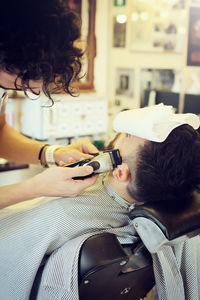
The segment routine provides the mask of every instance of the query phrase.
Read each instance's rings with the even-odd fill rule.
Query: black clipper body
[[[119,166],[122,162],[122,159],[120,155],[120,153],[118,149],[114,149],[116,150],[110,151],[100,152],[98,155],[92,158],[87,159],[83,160],[70,164],[67,164],[63,166],[66,167],[76,167],[88,165],[93,167],[94,171],[93,173],[87,176],[72,178],[75,179],[82,179],[90,177],[95,174],[98,174],[106,172],[111,171],[117,167],[118,164]]]

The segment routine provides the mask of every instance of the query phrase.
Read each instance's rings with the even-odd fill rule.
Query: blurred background
[[[38,99],[28,99],[20,92],[12,92],[7,107],[6,117],[9,124],[28,137],[50,143],[65,145],[84,138],[90,138],[101,151],[113,136],[112,123],[113,118],[119,111],[161,103],[173,106],[177,112],[192,112],[200,115],[200,0],[66,0],[66,4],[79,14],[82,20],[81,38],[77,43],[85,50],[82,73],[84,77],[76,84],[79,88],[79,97],[73,97],[60,93],[53,96],[55,103],[51,108],[48,101],[42,94]],[[19,167],[10,162],[1,161],[2,166],[7,165],[2,171]]]

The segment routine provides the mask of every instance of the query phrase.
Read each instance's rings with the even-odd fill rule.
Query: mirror
[[[79,82],[73,84],[78,87],[80,91],[84,92],[85,91],[90,91],[94,89],[94,59],[96,55],[96,49],[95,26],[95,22],[96,4],[96,0],[68,0],[67,3],[70,8],[76,12],[80,16],[82,21],[81,32],[81,36],[80,41],[77,42],[79,47],[83,49],[85,53],[82,60],[82,70],[81,74],[84,75]]]

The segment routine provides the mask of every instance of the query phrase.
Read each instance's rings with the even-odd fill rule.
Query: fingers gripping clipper
[[[94,172],[93,173],[87,176],[72,178],[75,179],[82,179],[90,177],[95,174],[98,174],[114,170],[116,167],[122,163],[122,159],[120,155],[120,153],[118,149],[114,149],[116,150],[110,151],[100,152],[99,154],[92,158],[87,159],[76,162],[75,163],[69,164],[64,165],[64,167],[72,167],[87,166],[85,165],[92,166],[94,170]]]

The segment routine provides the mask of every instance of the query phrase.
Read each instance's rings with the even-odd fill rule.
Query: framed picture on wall
[[[94,61],[96,54],[96,46],[95,29],[96,7],[96,0],[64,0],[65,6],[68,7],[76,13],[80,18],[81,35],[80,39],[76,40],[75,45],[83,50],[84,54],[82,58],[82,68],[81,77],[79,81],[73,83],[73,85],[81,90],[90,91],[94,90]],[[64,91],[60,90],[61,94]]]
[[[200,66],[200,7],[192,7],[190,8],[189,17],[189,28],[188,32],[189,34],[188,38],[187,57],[187,65],[190,66]]]
[[[123,98],[133,98],[134,96],[134,71],[133,69],[125,68],[117,68],[116,71],[116,83],[115,92],[116,98],[122,99]]]
[[[154,0],[144,1],[136,0],[132,2],[131,26],[132,30],[131,36],[132,36],[131,46],[131,50],[135,51],[152,52],[170,52],[181,53],[183,50],[185,35],[185,23],[186,11],[185,4],[184,0],[165,1],[161,0],[153,1]]]
[[[182,80],[182,73],[180,70],[168,69],[151,69],[143,68],[145,69],[141,69],[141,79],[142,79],[140,83],[140,99],[141,107],[147,106],[149,105],[156,104],[156,99],[154,99],[150,96],[156,93],[151,93],[151,91],[160,92],[165,93],[165,96],[163,96],[163,101],[161,101],[167,105],[171,105],[168,100],[167,97],[171,98],[173,102],[173,94],[179,94],[181,90]],[[164,102],[166,101],[167,103]]]
[[[126,21],[124,22],[120,22],[117,17],[114,17],[113,20],[113,47],[122,47],[122,48],[126,47]]]

